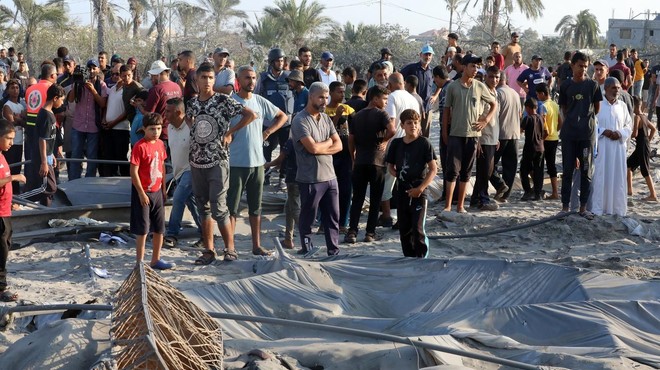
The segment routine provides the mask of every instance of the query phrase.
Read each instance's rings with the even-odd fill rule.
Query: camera
[[[90,81],[91,77],[90,71],[88,67],[83,65],[79,65],[77,66],[76,66],[72,75],[72,78],[74,82],[79,83],[85,83],[89,81]]]

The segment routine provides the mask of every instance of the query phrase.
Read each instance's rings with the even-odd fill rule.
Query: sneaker
[[[344,235],[347,234],[348,230],[348,228],[344,226],[341,226],[339,229],[339,233]]]
[[[505,184],[503,186],[498,189],[497,190],[494,198],[496,199],[499,198],[503,198],[505,194],[509,191],[509,187]]]
[[[479,210],[484,211],[495,211],[499,209],[499,206],[495,203],[485,203],[487,204],[482,204],[479,208]]]
[[[399,226],[398,219],[392,226],[392,230],[399,230]]]
[[[383,227],[392,227],[394,222],[392,217],[387,218],[383,218],[381,215],[378,220],[378,226]]]
[[[344,239],[345,244],[346,243],[350,243],[351,244],[356,243],[357,239],[357,232],[353,230],[349,230]]]
[[[172,269],[176,267],[176,264],[174,263],[167,262],[161,259],[162,260],[158,260],[156,264],[152,265],[151,266],[152,269],[159,270],[165,270]]]
[[[366,233],[364,240],[364,242],[373,242],[377,240],[377,237],[375,233]]]

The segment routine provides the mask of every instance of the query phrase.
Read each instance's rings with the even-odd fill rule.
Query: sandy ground
[[[637,195],[631,198],[632,205],[627,220],[614,216],[602,216],[590,221],[574,215],[519,230],[503,232],[484,237],[431,240],[430,258],[444,259],[457,258],[488,258],[550,262],[565,266],[584,268],[635,279],[648,280],[660,278],[660,219],[659,204],[640,201],[647,192],[639,175],[634,179]],[[39,243],[11,252],[8,267],[8,279],[13,290],[20,293],[21,303],[83,303],[94,298],[103,305],[111,302],[115,291],[135,265],[134,244],[110,245],[98,242],[62,241],[55,243]],[[162,276],[174,286],[183,290],[198,287],[204,284],[218,284],[255,275],[249,262],[258,258],[250,254],[251,238],[246,217],[238,219],[236,242],[240,258],[238,262],[226,262],[219,260],[208,266],[196,266],[192,263],[201,251],[189,246],[198,239],[193,229],[185,229],[178,248],[163,250],[163,258],[177,263],[176,270],[163,272]],[[560,208],[559,201],[522,202],[518,200],[523,193],[518,189],[511,194],[510,202],[502,205],[499,210],[491,212],[472,210],[467,214],[437,217],[443,208],[434,201],[429,206],[426,229],[429,236],[459,236],[507,228],[556,215]],[[372,243],[341,244],[341,253],[397,256],[401,256],[398,231],[379,227],[378,232],[380,240]],[[262,243],[267,249],[274,246],[273,238],[284,232],[284,218],[282,213],[264,214],[262,226]],[[18,321],[0,333],[0,354],[13,343],[31,332]],[[91,279],[84,251],[85,244],[90,245],[92,264],[111,273],[108,278]],[[630,219],[642,226],[640,235],[631,235]],[[324,245],[323,235],[315,235],[315,245]],[[657,160],[651,164],[656,172],[659,166]],[[364,223],[357,239],[363,239]],[[152,250],[148,245],[147,258]]]

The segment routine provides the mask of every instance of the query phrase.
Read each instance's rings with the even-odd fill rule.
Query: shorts
[[[242,194],[245,189],[248,206],[248,211],[250,216],[259,216],[261,213],[261,207],[263,190],[264,176],[264,166],[256,167],[230,167],[229,178],[229,188],[227,194],[227,203],[230,215],[234,217],[238,214]]]
[[[451,182],[455,182],[457,178],[461,182],[468,182],[471,176],[472,169],[475,163],[477,143],[478,138],[474,137],[464,137],[450,136],[448,140],[447,153],[447,164],[446,181]]]
[[[223,161],[218,165],[208,168],[199,168],[191,167],[193,193],[197,203],[201,222],[211,217],[217,221],[219,225],[225,225],[229,223],[229,213],[226,200],[229,183],[229,166],[227,161]]]
[[[164,197],[162,191],[152,192],[147,192],[146,194],[149,200],[149,205],[143,207],[140,203],[140,199],[137,190],[132,185],[131,192],[131,203],[130,226],[130,232],[136,235],[147,235],[149,231],[162,235],[165,231],[165,218]]]

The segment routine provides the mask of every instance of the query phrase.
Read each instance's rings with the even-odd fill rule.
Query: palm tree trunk
[[[137,13],[136,12],[133,16],[132,21],[133,25],[132,26],[132,36],[133,40],[137,40],[137,38],[139,34],[139,28],[142,22],[141,21],[141,16]]]
[[[94,0],[94,6],[96,11],[97,17],[97,51],[99,52],[105,50],[104,41],[106,29],[106,22],[108,6],[107,4],[107,0]]]
[[[452,7],[450,7],[450,15],[449,26],[449,30],[450,34],[452,32],[453,20],[454,8]]]
[[[501,4],[501,0],[493,0],[492,4],[491,25],[491,38],[494,39],[497,37],[497,32],[499,20],[499,16]]]

